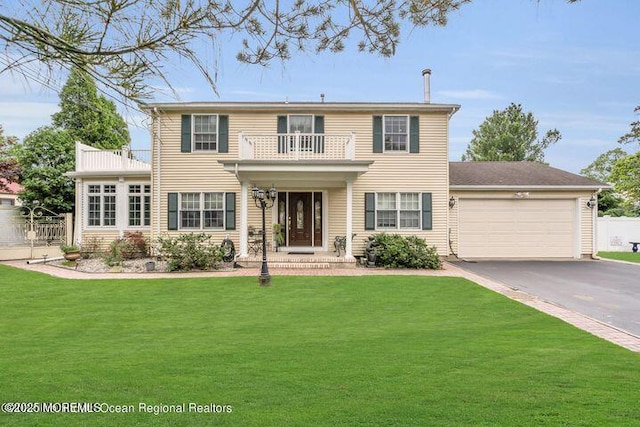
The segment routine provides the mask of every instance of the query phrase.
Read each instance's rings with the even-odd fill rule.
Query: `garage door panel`
[[[537,258],[572,257],[574,253],[575,235],[575,200],[522,200],[504,199],[500,200],[462,199],[459,202],[459,255],[463,257],[490,258]]]

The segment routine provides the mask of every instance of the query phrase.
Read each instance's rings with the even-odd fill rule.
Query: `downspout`
[[[156,216],[155,225],[155,236],[151,236],[156,238],[160,236],[161,201],[160,198],[161,193],[160,170],[160,156],[161,152],[160,147],[160,138],[161,120],[156,107],[154,107],[152,113],[153,126],[152,131],[152,181],[155,177],[155,191],[156,207],[155,218]]]
[[[592,210],[592,251],[591,258],[595,260],[600,260],[601,258],[597,256],[597,218],[598,207],[597,205],[598,195],[601,190],[599,189],[596,191],[594,191],[594,197],[596,200],[596,206]]]

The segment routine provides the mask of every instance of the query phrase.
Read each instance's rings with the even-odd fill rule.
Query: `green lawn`
[[[631,252],[598,252],[598,256],[602,258],[612,259],[617,260],[640,263],[640,252],[635,253]]]
[[[205,425],[262,426],[425,426],[564,425],[571,426],[640,425],[640,355],[614,345],[462,279],[429,277],[274,277],[272,288],[258,288],[256,278],[121,280],[63,280],[0,265],[0,402],[102,402],[114,405],[134,405],[136,413],[50,414],[0,414],[1,425],[119,425],[180,426]],[[231,414],[170,413],[157,415],[139,412],[139,402],[151,405],[185,403],[231,405]]]

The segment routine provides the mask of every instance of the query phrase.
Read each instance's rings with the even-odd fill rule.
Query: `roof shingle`
[[[552,186],[602,188],[610,187],[608,185],[588,178],[535,162],[520,161],[522,162],[450,162],[449,177],[451,186]]]

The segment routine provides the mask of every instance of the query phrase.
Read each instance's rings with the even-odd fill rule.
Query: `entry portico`
[[[239,246],[241,259],[248,257],[248,242],[250,190],[254,186],[267,188],[274,186],[278,191],[278,199],[271,211],[273,223],[282,225],[285,239],[283,250],[301,252],[327,251],[332,249],[328,236],[329,223],[333,216],[343,215],[345,236],[351,236],[353,232],[353,185],[360,175],[366,173],[373,161],[367,160],[281,160],[277,161],[257,160],[220,160],[225,171],[235,174],[241,188],[240,197]],[[330,193],[337,188],[347,190],[344,202],[344,211],[330,207],[332,203],[339,204],[331,200]],[[351,239],[347,239],[345,254],[345,259],[354,260]]]

